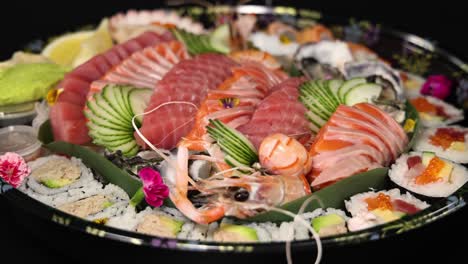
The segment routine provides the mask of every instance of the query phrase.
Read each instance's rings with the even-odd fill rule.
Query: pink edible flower
[[[16,188],[20,186],[24,179],[30,174],[31,170],[24,159],[19,155],[12,152],[8,152],[0,156],[0,177],[6,182]]]
[[[430,95],[434,97],[436,97],[442,100],[449,96],[451,88],[452,82],[448,78],[443,75],[433,75],[428,77],[426,81],[423,85],[420,92],[425,95]]]
[[[165,185],[159,172],[149,167],[144,167],[146,168],[141,169],[138,174],[143,183],[143,191],[145,195],[145,199],[149,205],[156,207],[160,207],[163,203],[164,199],[166,199],[169,195],[169,189],[167,185]]]

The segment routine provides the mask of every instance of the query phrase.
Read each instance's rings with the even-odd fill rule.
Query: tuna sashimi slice
[[[145,47],[150,46],[162,42],[173,40],[172,35],[161,35],[151,32],[146,32],[133,39],[116,46],[104,53],[94,57],[66,75],[64,79],[60,84],[64,91],[59,97],[57,103],[51,108],[50,117],[52,127],[55,139],[77,144],[88,143],[90,139],[87,134],[86,119],[82,113],[86,100],[82,97],[87,95],[92,82],[98,79],[108,70],[113,66],[118,64],[135,50],[138,46]],[[75,111],[81,114],[78,119],[70,119],[69,111]],[[74,104],[74,107],[69,106]]]
[[[260,103],[254,113],[250,122],[238,128],[239,131],[247,136],[254,146],[258,148],[263,139],[269,135],[275,133],[281,133],[295,138],[304,143],[310,139],[311,135],[311,131],[309,125],[309,121],[305,118],[306,109],[298,100],[298,88],[304,79],[296,78],[291,78],[282,82],[271,90],[275,90]]]
[[[146,111],[155,110],[143,118],[143,123],[140,131],[150,142],[158,147],[169,149],[175,147],[182,137],[186,135],[192,128],[197,110],[193,105],[200,106],[201,101],[205,98],[209,90],[215,89],[227,78],[231,75],[231,68],[237,64],[226,56],[216,54],[204,54],[191,59],[182,61],[176,65],[163,77],[161,81],[157,84]],[[135,133],[138,142],[141,146],[145,146],[143,140]]]

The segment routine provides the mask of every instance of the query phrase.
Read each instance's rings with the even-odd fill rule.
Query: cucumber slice
[[[97,125],[105,127],[123,131],[132,131],[132,127],[127,124],[112,120],[114,119],[114,118],[104,110],[98,107],[95,101],[88,101],[87,103],[88,109],[84,111],[85,116],[90,120]]]
[[[343,84],[339,89],[338,92],[338,96],[341,102],[345,102],[345,95],[349,89],[350,90],[353,87],[360,84],[366,83],[366,79],[364,78],[355,78],[345,81]]]
[[[121,93],[120,87],[116,85],[108,85],[103,88],[102,95],[102,97],[107,101],[118,115],[127,122],[131,117],[129,112],[126,107],[124,99]]]
[[[333,93],[328,85],[328,81],[317,81],[316,84],[321,90],[321,92],[329,102],[331,104],[332,108],[332,113],[337,108],[339,104],[339,100],[335,97],[334,93]]]
[[[96,130],[91,130],[87,133],[94,139],[99,139],[103,141],[108,141],[108,142],[121,140],[129,138],[133,138],[133,134],[129,132],[128,132],[124,134],[106,135],[101,134],[95,131]]]
[[[214,31],[215,35],[209,34],[199,35],[191,33],[181,29],[172,29],[172,32],[177,39],[185,44],[189,53],[193,55],[204,53],[212,52],[223,53],[228,53],[227,46],[224,42],[226,37],[226,28],[221,28]],[[228,32],[227,36],[229,39],[229,28],[227,28]]]
[[[117,130],[109,128],[102,126],[97,125],[91,121],[92,122],[87,122],[87,125],[89,129],[90,136],[93,137],[91,134],[91,133],[95,135],[96,137],[101,136],[101,137],[112,136],[125,136],[129,135],[130,132],[129,131],[125,131]]]
[[[123,117],[122,116],[115,108],[111,106],[107,100],[101,95],[103,94],[95,94],[94,97],[95,103],[96,101],[97,106],[105,111],[110,115],[117,121],[120,123],[126,123],[127,121],[127,119]]]
[[[244,165],[249,166],[258,161],[258,156],[255,148],[251,142],[242,134],[238,131],[227,126],[218,120],[209,120],[211,126],[207,126],[207,131],[210,136],[215,140],[216,140],[221,149],[226,153],[227,163],[228,161],[232,164],[240,163]],[[232,161],[235,160],[236,162]]]
[[[151,96],[153,92],[153,89],[139,88],[138,89],[134,89],[130,91],[129,96],[129,102],[132,112],[134,116],[144,113],[150,101]],[[137,116],[136,119],[141,125],[143,118],[143,116]]]
[[[328,86],[331,91],[337,100],[338,101],[341,103],[342,103],[338,95],[338,91],[341,86],[343,85],[344,81],[338,79],[328,80]]]
[[[134,89],[141,89],[139,88],[135,88],[131,86],[120,86],[119,88],[120,90],[124,106],[129,114],[129,121],[131,125],[131,119],[133,118],[134,114],[132,110],[132,109],[129,98],[130,96],[130,92]]]
[[[373,99],[375,99],[379,97],[382,91],[382,87],[380,85],[371,83],[364,83],[366,84],[361,84],[354,87],[348,91],[345,95],[345,104],[349,106],[351,106],[355,104],[364,102],[369,103],[371,103]]]
[[[224,24],[222,25],[217,27],[212,33],[209,40],[212,47],[219,52],[225,54],[230,52],[230,29],[228,24]]]
[[[128,137],[123,139],[115,140],[108,140],[101,138],[97,138],[93,139],[93,143],[97,144],[98,145],[106,146],[106,148],[119,148],[119,147],[128,143],[131,141],[134,141],[134,138],[130,136]]]
[[[123,155],[126,156],[133,156],[138,152],[139,148],[135,140],[133,140],[121,145],[107,148],[112,151],[116,151],[118,150],[122,151]]]

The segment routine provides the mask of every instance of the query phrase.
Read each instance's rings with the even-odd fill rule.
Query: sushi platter
[[[12,204],[42,219],[81,233],[131,245],[180,251],[230,253],[246,253],[285,250],[290,262],[291,247],[311,251],[318,263],[329,247],[342,246],[397,236],[435,221],[464,207],[468,191],[468,124],[465,120],[468,108],[468,70],[463,62],[429,41],[414,35],[394,31],[366,21],[342,20],[301,8],[242,5],[238,6],[183,6],[172,9],[128,10],[103,18],[94,28],[65,33],[46,41],[35,41],[0,64],[0,194]]]

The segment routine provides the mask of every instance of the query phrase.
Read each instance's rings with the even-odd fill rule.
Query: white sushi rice
[[[353,217],[356,216],[361,215],[368,212],[367,204],[365,201],[365,199],[376,196],[381,193],[390,196],[392,200],[395,199],[399,199],[411,204],[422,210],[430,206],[425,202],[420,200],[413,196],[408,192],[401,195],[400,190],[395,188],[387,191],[381,191],[377,192],[371,191],[355,195],[345,202],[346,209],[350,212]]]
[[[429,96],[420,96],[426,98],[431,104],[442,107],[447,115],[451,117],[447,119],[443,121],[442,121],[435,119],[429,120],[420,115],[420,119],[423,126],[428,127],[435,127],[447,125],[460,121],[464,119],[464,115],[462,110],[458,109],[452,105],[441,100],[437,98]]]
[[[464,185],[468,180],[468,172],[467,168],[459,164],[453,163],[453,169],[451,175],[451,182],[438,182],[421,185],[415,184],[414,179],[405,176],[409,169],[407,163],[408,157],[417,155],[422,156],[422,152],[412,152],[410,153],[401,155],[392,166],[389,173],[391,180],[400,186],[413,192],[431,197],[447,197],[452,194]],[[450,161],[444,159],[445,161],[450,162]]]
[[[451,149],[444,149],[440,146],[436,146],[431,144],[430,137],[436,133],[438,128],[428,128],[422,132],[422,134],[417,137],[414,147],[415,151],[427,151],[436,153],[437,156],[459,163],[468,163],[468,133],[465,136],[465,151],[459,151]],[[444,128],[453,128],[461,131],[468,132],[468,129],[460,126],[447,126]]]

